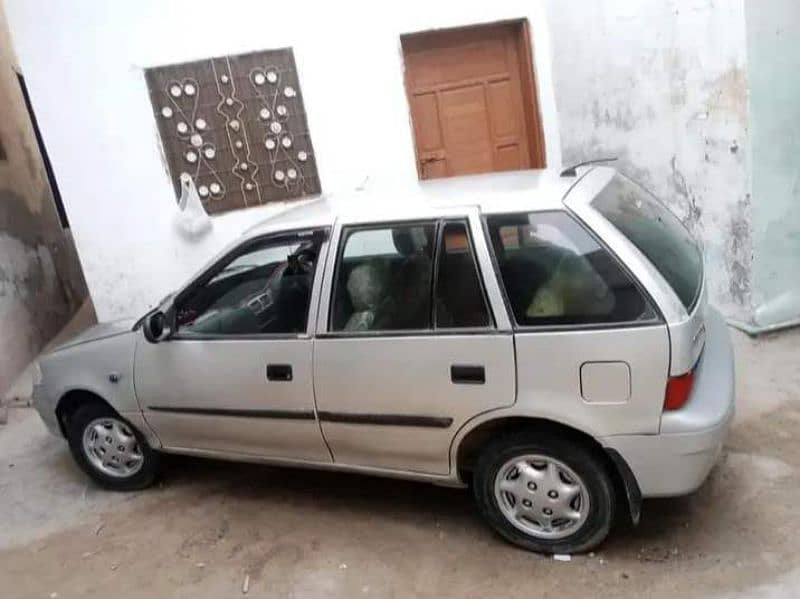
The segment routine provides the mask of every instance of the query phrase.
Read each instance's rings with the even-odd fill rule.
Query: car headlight
[[[41,367],[38,360],[34,362],[32,376],[32,381],[33,385],[40,385],[43,380],[43,375]]]

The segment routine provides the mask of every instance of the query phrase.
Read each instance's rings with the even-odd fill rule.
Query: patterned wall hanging
[[[287,48],[212,59],[146,69],[145,76],[176,196],[180,198],[180,174],[186,171],[192,178],[207,212],[211,214],[319,193],[320,185],[293,53]]]

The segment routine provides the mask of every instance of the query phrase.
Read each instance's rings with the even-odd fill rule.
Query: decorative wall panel
[[[146,69],[145,75],[166,159],[177,197],[180,197],[180,174],[185,172],[191,175],[207,213],[216,213],[320,193],[320,184],[292,49],[286,48]]]

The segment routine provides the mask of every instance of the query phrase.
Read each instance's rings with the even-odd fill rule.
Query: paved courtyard
[[[0,595],[5,599],[21,597],[230,597],[246,595],[256,597],[678,597],[796,597],[800,591],[800,423],[800,330],[755,340],[734,332],[737,351],[738,414],[720,463],[698,493],[688,498],[646,501],[640,527],[619,526],[597,552],[562,562],[518,550],[497,539],[479,519],[467,492],[419,484],[358,476],[169,457],[160,486],[140,493],[118,494],[97,489],[74,465],[64,442],[49,435],[31,408],[11,407],[8,424],[0,427]]]

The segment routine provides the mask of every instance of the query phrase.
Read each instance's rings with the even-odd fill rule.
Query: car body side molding
[[[453,419],[449,417],[391,414],[344,413],[320,411],[317,415],[321,421],[356,424],[441,428],[448,428],[452,425]],[[183,407],[155,406],[150,406],[146,409],[157,412],[212,416],[287,419],[314,420],[315,416],[314,411],[282,410],[261,410]]]
[[[291,419],[308,420],[314,420],[315,416],[313,411],[286,410],[259,410],[237,409],[206,408],[184,407],[154,406],[148,406],[148,410],[159,412],[192,414],[196,415],[238,417],[257,418]]]
[[[374,425],[397,426],[423,427],[434,428],[449,428],[452,424],[454,418],[446,417],[423,416],[417,415],[383,414],[345,413],[318,411],[319,420],[330,422]]]

